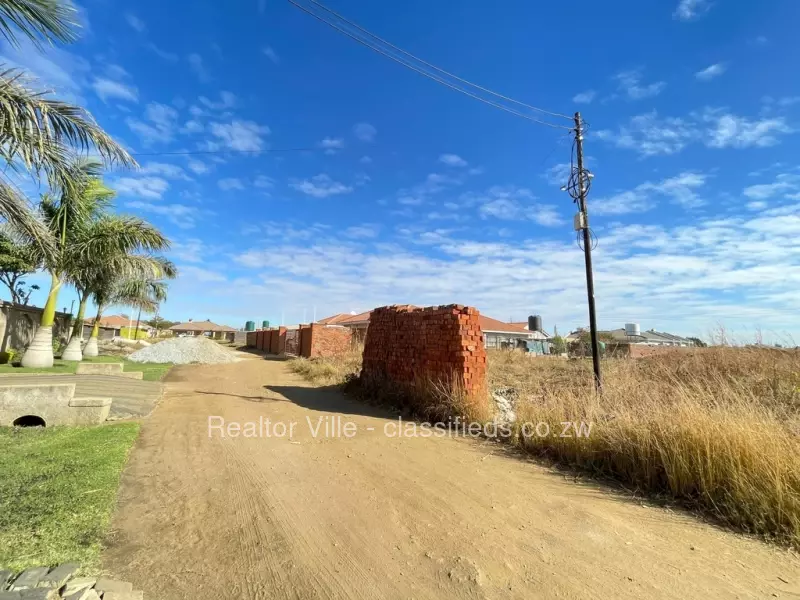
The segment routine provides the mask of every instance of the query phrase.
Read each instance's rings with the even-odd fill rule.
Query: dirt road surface
[[[792,553],[709,526],[688,515],[646,505],[590,483],[581,483],[509,454],[491,443],[460,439],[401,438],[384,435],[384,426],[396,417],[351,400],[334,391],[312,389],[279,361],[253,359],[230,365],[178,367],[169,376],[164,401],[146,421],[123,480],[104,565],[109,572],[145,591],[146,599],[226,599],[587,598],[800,598],[800,562]],[[297,422],[291,437],[209,437],[209,415],[235,422]],[[358,427],[355,437],[313,436],[306,418],[315,426],[319,417],[340,417]]]

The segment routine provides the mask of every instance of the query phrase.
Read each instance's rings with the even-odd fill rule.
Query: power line
[[[411,58],[435,70],[461,82],[500,98],[530,109],[536,111],[553,116],[563,118],[572,121],[573,117],[566,115],[545,110],[522,102],[495,92],[457,76],[406,51],[396,46],[363,28],[357,24],[322,4],[316,0],[309,0],[315,5],[349,25],[364,33],[370,37]]]
[[[455,85],[435,75],[425,71],[415,66],[400,58],[389,53],[382,49],[377,47],[315,13],[293,0],[287,0],[292,4],[304,12],[366,47],[418,73],[452,89],[466,95],[492,106],[533,122],[555,128],[569,130],[571,132],[572,128],[543,121],[524,114],[501,104],[488,100]]]
[[[186,151],[164,152],[151,152],[147,153],[141,152],[131,152],[131,156],[149,156],[194,155],[209,155],[232,154],[249,154],[272,153],[295,152],[318,151],[325,150],[318,147],[295,147],[291,148],[283,148],[252,150],[233,150],[229,149],[225,150],[207,151]]]

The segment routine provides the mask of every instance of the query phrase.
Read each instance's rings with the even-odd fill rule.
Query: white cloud
[[[132,102],[138,102],[138,91],[136,87],[124,84],[120,82],[104,78],[95,78],[91,86],[95,92],[104,102],[111,98],[124,100]]]
[[[356,137],[358,139],[365,142],[373,142],[375,138],[377,133],[377,129],[372,125],[366,122],[362,122],[355,125],[353,129],[354,134]]]
[[[724,148],[728,147],[739,148],[772,146],[778,143],[777,135],[792,132],[783,117],[778,117],[758,119],[750,119],[731,114],[722,109],[706,109],[702,115],[702,120],[709,125],[708,136],[706,140],[706,145],[713,148]]]
[[[344,148],[344,140],[341,138],[334,138],[326,137],[318,143],[319,147],[328,150],[336,150]]]
[[[214,110],[223,110],[233,108],[237,103],[237,99],[236,95],[228,91],[220,91],[220,101],[215,102],[204,96],[199,96],[198,101],[209,109]],[[205,112],[198,113],[195,106],[195,115],[198,116],[206,114]]]
[[[440,162],[449,166],[458,167],[466,167],[468,164],[466,160],[457,155],[453,154],[443,154],[439,156],[439,162]]]
[[[588,104],[592,102],[596,96],[596,91],[592,90],[588,90],[577,94],[572,98],[573,102],[580,104]]]
[[[190,265],[180,267],[180,274],[182,278],[184,277],[192,279],[198,282],[205,283],[222,282],[226,281],[226,277],[222,273],[203,268]]]
[[[266,46],[262,49],[262,53],[272,62],[276,65],[280,63],[280,59],[274,49],[270,46]]]
[[[274,187],[274,180],[268,176],[260,175],[255,178],[253,185],[259,188],[266,189]]]
[[[178,112],[170,106],[158,103],[149,103],[146,108],[144,116],[145,120],[129,118],[126,122],[132,131],[136,132],[146,145],[156,142],[166,143],[172,140],[177,127]]]
[[[201,55],[196,53],[192,53],[187,56],[187,60],[192,70],[200,81],[204,83],[211,81],[211,77],[206,68]]]
[[[185,172],[180,166],[168,163],[152,162],[146,162],[143,166],[140,172],[142,174],[159,176],[171,179],[189,180],[190,179]]]
[[[753,200],[761,201],[773,198],[777,196],[796,200],[800,200],[800,175],[787,173],[782,173],[777,175],[775,181],[769,184],[760,184],[746,187],[743,191],[743,195]]]
[[[136,201],[126,203],[126,207],[163,216],[179,228],[188,229],[195,227],[199,212],[197,208],[181,204],[156,204],[148,202]]]
[[[144,32],[146,29],[146,24],[138,17],[132,13],[129,12],[125,14],[125,18],[129,25],[138,32]]]
[[[205,127],[202,123],[196,120],[192,119],[192,120],[187,121],[181,129],[181,133],[190,134],[200,133],[204,131]]]
[[[210,124],[210,131],[215,137],[219,139],[219,143],[212,142],[215,146],[210,149],[215,149],[219,144],[228,149],[238,151],[246,151],[259,152],[266,146],[262,137],[271,133],[268,127],[260,125],[252,121],[235,120],[230,123],[225,124],[215,122]]]
[[[367,155],[364,156],[363,155],[359,161],[361,164],[369,164],[373,162],[372,158],[369,156],[365,156]]]
[[[656,183],[646,182],[631,190],[621,192],[609,197],[602,197],[595,200],[590,198],[588,203],[590,213],[596,215],[616,215],[647,211],[653,208],[657,203],[658,196],[667,196],[672,202],[688,208],[692,208],[702,205],[703,201],[698,197],[696,190],[704,186],[708,176],[701,173],[686,171],[674,177],[665,179]]]
[[[356,239],[373,238],[377,237],[379,231],[379,227],[375,225],[365,224],[365,225],[349,227],[344,231],[344,235],[347,237]]]
[[[561,187],[567,184],[571,173],[571,167],[570,163],[559,163],[547,169],[542,176],[549,184]]]
[[[325,198],[330,196],[349,193],[353,191],[353,187],[334,181],[331,177],[326,174],[320,174],[308,179],[291,181],[289,185],[296,190],[316,198]]]
[[[645,85],[641,85],[642,69],[637,69],[618,73],[615,78],[618,83],[618,89],[630,100],[638,100],[656,96],[661,93],[666,86],[666,82],[660,81]]]
[[[696,78],[701,81],[709,81],[725,73],[727,69],[727,65],[723,63],[717,63],[709,66],[702,70],[694,74]]]
[[[673,14],[674,18],[685,21],[692,20],[698,17],[710,9],[710,4],[709,0],[680,0],[680,1]]]
[[[190,160],[188,164],[189,169],[196,174],[201,175],[207,173],[210,169],[206,164],[201,161],[197,160]]]
[[[121,195],[133,196],[150,199],[160,199],[169,188],[169,184],[164,178],[151,176],[138,178],[128,177],[123,177],[117,180],[113,185],[114,189]]]
[[[552,205],[546,205],[536,202],[536,197],[527,188],[518,188],[514,186],[493,186],[485,192],[480,194],[470,193],[462,195],[461,199],[465,206],[478,205],[479,215],[483,218],[491,217],[506,220],[524,221],[530,220],[547,227],[559,225],[564,222]]]
[[[199,263],[205,260],[206,251],[202,240],[196,238],[192,238],[182,242],[173,240],[170,247],[169,254],[178,261]],[[183,274],[183,269],[180,273]]]
[[[722,108],[707,108],[700,112],[691,113],[687,118],[661,117],[654,111],[633,117],[628,124],[621,126],[618,131],[600,130],[595,133],[596,138],[612,143],[618,147],[636,151],[643,156],[668,155],[678,153],[688,145],[694,143],[701,143],[710,148],[739,148],[771,146],[778,143],[778,136],[792,131],[783,117],[776,117],[752,119],[735,115]]]
[[[173,63],[178,62],[180,58],[177,54],[166,51],[160,48],[153,43],[149,43],[145,46],[162,59]]]
[[[244,186],[240,179],[236,178],[223,178],[218,181],[218,186],[221,190],[225,191],[240,190],[244,190]]]

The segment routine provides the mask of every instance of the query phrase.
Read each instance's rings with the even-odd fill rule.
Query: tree
[[[178,323],[178,322],[165,319],[159,316],[157,316],[147,321],[144,322],[154,328],[159,330],[163,330],[168,329],[174,325]]]
[[[697,347],[707,347],[707,343],[696,337],[688,337],[687,339],[691,341],[692,341],[693,345]]]
[[[39,289],[38,285],[27,286],[24,277],[37,271],[40,266],[37,249],[30,244],[20,240],[7,225],[0,227],[0,282],[7,286],[10,292],[12,302],[26,305],[32,290]]]
[[[566,348],[566,343],[564,338],[560,336],[555,336],[550,340],[551,346],[551,350],[553,354],[562,354],[567,351]]]
[[[84,356],[96,356],[100,321],[105,310],[111,305],[122,305],[154,313],[167,296],[167,284],[162,279],[174,279],[177,275],[177,270],[173,263],[162,257],[147,256],[142,258],[139,268],[141,269],[137,275],[131,276],[120,275],[118,270],[104,269],[92,286],[93,300],[97,307],[97,313],[89,340],[84,349]]]
[[[44,175],[51,188],[74,193],[74,187],[81,185],[80,174],[74,171],[74,153],[97,152],[107,164],[137,165],[131,156],[96,124],[90,114],[80,107],[53,99],[48,94],[31,89],[29,82],[21,71],[14,69],[0,70],[0,159],[5,160],[6,169],[26,170],[34,176]],[[18,46],[18,33],[38,44],[56,42],[73,42],[76,38],[76,10],[70,2],[56,0],[0,0],[0,33],[11,45]],[[26,201],[4,178],[0,178],[0,215],[24,234],[45,253],[54,251],[44,226],[30,209]]]

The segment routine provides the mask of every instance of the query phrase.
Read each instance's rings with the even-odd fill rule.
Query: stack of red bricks
[[[421,380],[449,382],[454,380],[470,395],[482,394],[486,388],[486,354],[477,309],[458,305],[448,305],[423,308],[404,306],[391,306],[379,308],[372,311],[365,341],[362,371],[362,377],[366,380],[381,380],[403,384],[412,384]]]
[[[310,358],[319,357],[327,357],[340,355],[346,352],[350,349],[352,341],[352,331],[345,327],[327,326],[316,324],[311,324],[311,339]]]

